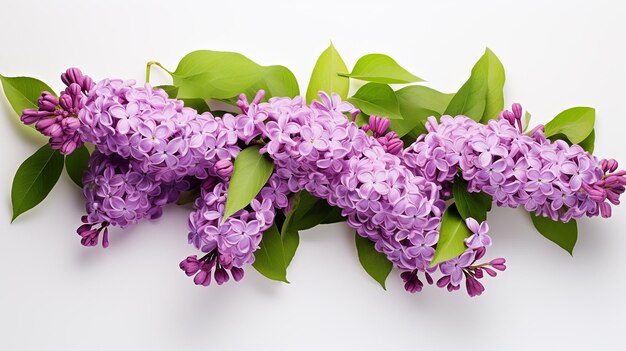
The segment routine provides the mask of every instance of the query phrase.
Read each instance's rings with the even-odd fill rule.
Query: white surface
[[[431,287],[416,295],[406,294],[395,271],[389,279],[387,293],[369,278],[358,264],[351,231],[341,225],[325,226],[301,233],[301,244],[289,272],[290,285],[271,282],[249,268],[242,283],[198,288],[176,266],[193,249],[186,242],[186,209],[171,206],[160,221],[138,225],[124,233],[114,229],[109,250],[81,247],[75,229],[83,209],[81,194],[65,174],[44,204],[10,224],[10,188],[13,175],[20,163],[40,145],[24,138],[5,99],[0,97],[1,164],[0,179],[0,350],[305,350],[345,349],[504,350],[625,350],[623,335],[626,287],[625,227],[626,206],[618,207],[610,220],[588,219],[579,221],[580,238],[573,258],[535,233],[522,211],[494,210],[489,219],[495,244],[488,257],[506,256],[509,269],[495,279],[485,279],[487,292],[477,299]],[[333,41],[350,68],[363,53],[384,52],[440,90],[455,91],[467,77],[471,68],[487,45],[499,56],[507,71],[506,103],[521,102],[533,113],[533,124],[546,121],[565,108],[586,104],[598,108],[596,155],[614,157],[626,165],[624,102],[626,75],[626,11],[619,2],[589,1],[538,2],[520,1],[398,2],[386,1],[343,3],[336,1],[288,1],[281,5],[268,2],[153,1],[43,2],[5,0],[0,7],[0,72],[5,75],[30,75],[60,87],[59,74],[68,66],[76,65],[96,79],[115,77],[143,79],[145,62],[156,59],[171,69],[184,54],[199,48],[238,51],[263,64],[284,64],[295,72],[303,91],[318,54]],[[167,76],[154,68],[153,81],[167,82]]]

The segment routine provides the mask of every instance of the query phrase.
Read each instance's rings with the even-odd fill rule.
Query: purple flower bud
[[[502,271],[504,271],[506,268],[506,264],[505,266],[506,260],[503,258],[498,258],[494,259],[489,262],[490,266],[497,270]]]
[[[466,288],[468,293],[470,297],[473,297],[481,295],[484,291],[484,287],[478,280],[473,277],[467,275],[466,280]]]
[[[66,155],[71,154],[77,147],[77,143],[73,139],[69,139],[64,142],[59,150],[61,154]]]
[[[65,110],[71,110],[73,107],[73,102],[72,97],[68,94],[64,92],[62,92],[60,97],[59,100],[60,106]]]
[[[486,273],[492,277],[496,277],[497,276],[497,272],[490,268],[486,267],[482,267],[482,268]]]
[[[73,67],[68,69],[67,68],[66,72],[61,75],[61,79],[66,86],[69,86],[74,83],[80,84],[83,80],[84,75],[83,74],[79,68]]]
[[[234,280],[237,282],[239,282],[244,276],[244,271],[242,268],[236,267],[232,267],[231,270],[230,270]]]
[[[78,118],[72,117],[68,117],[63,119],[62,118],[61,125],[63,129],[65,135],[71,135],[73,134],[77,131],[80,126],[80,122]]]
[[[211,273],[210,271],[200,270],[195,276],[193,280],[196,285],[209,286],[211,281]]]
[[[233,164],[230,159],[224,159],[217,161],[215,164],[215,171],[217,175],[223,178],[227,178],[231,176],[233,171]]]
[[[228,282],[229,278],[229,276],[226,271],[225,269],[220,267],[221,268],[217,268],[214,275],[215,280],[218,285],[222,285],[224,283]]]
[[[522,108],[521,104],[517,103],[513,103],[512,106],[512,110],[514,117],[514,118],[518,120],[522,118]]]
[[[442,288],[447,285],[449,286],[450,278],[450,277],[451,276],[447,275],[442,277],[437,281],[436,285],[441,288]]]
[[[415,276],[414,279],[411,279],[406,282],[404,286],[405,290],[410,293],[416,293],[421,291],[423,287],[423,283]]]
[[[53,114],[47,111],[40,111],[33,109],[24,109],[22,112],[21,118],[20,119],[24,124],[29,125],[34,123],[40,120],[41,118],[46,117],[53,115]]]
[[[58,100],[55,96],[50,93],[46,91],[44,91],[40,97],[38,99],[38,105],[40,109],[45,111],[54,112],[59,104]]]
[[[53,137],[59,137],[63,135],[63,131],[60,123],[56,123],[56,119],[49,118],[43,119],[36,123],[36,129],[46,136]]]
[[[184,271],[187,276],[191,276],[197,273],[200,269],[200,263],[198,260],[196,255],[192,255],[194,256],[189,256],[184,260],[180,262],[179,267]]]

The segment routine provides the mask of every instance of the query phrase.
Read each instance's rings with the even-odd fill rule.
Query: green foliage
[[[503,88],[505,80],[504,68],[499,60],[493,52],[487,48],[484,55],[480,58],[473,68],[470,77],[454,96],[446,109],[444,114],[453,116],[462,115],[466,116],[478,122],[486,123],[488,120],[497,118],[499,112],[503,111],[504,105]]]
[[[228,194],[223,217],[225,219],[248,205],[254,199],[261,189],[267,182],[274,168],[274,163],[265,155],[259,153],[260,145],[255,145],[242,150],[235,159],[233,170],[228,190]]]
[[[572,255],[577,240],[578,232],[576,221],[572,219],[566,223],[558,221],[554,221],[548,217],[538,216],[530,212],[530,216],[533,224],[539,233],[549,240],[556,244]]]
[[[342,74],[342,76],[350,77],[356,79],[373,82],[387,84],[403,84],[423,81],[422,79],[412,74],[402,67],[394,60],[389,56],[382,54],[369,54],[362,57],[358,60],[350,74]]]
[[[11,197],[13,212],[12,221],[21,214],[31,209],[44,200],[57,182],[63,169],[64,161],[64,157],[57,151],[52,149],[47,145],[46,144],[23,162],[18,169],[14,177],[11,192]]]
[[[90,153],[84,145],[75,150],[70,154],[65,157],[65,168],[68,175],[75,184],[82,188],[83,187],[82,178],[84,173],[87,169],[90,157]]]
[[[284,245],[280,234],[275,224],[263,233],[263,237],[260,243],[260,248],[254,253],[255,259],[253,266],[258,272],[270,279],[289,283],[286,277],[286,269],[287,265],[285,257]]]
[[[362,266],[368,274],[382,286],[382,288],[386,290],[385,282],[392,269],[392,264],[383,253],[376,251],[374,243],[368,239],[355,234],[355,242],[359,260]]]
[[[347,67],[339,54],[332,44],[319,56],[312,73],[307,90],[306,97],[307,103],[318,98],[318,92],[323,91],[329,94],[336,93],[343,99],[347,97],[349,89],[349,79],[339,75],[348,73]]]
[[[394,91],[387,84],[373,83],[367,83],[358,90],[348,101],[358,108],[364,113],[368,115],[376,115],[393,119],[402,119],[398,100]]]
[[[454,181],[453,186],[453,196],[456,207],[463,220],[471,217],[478,221],[479,223],[487,219],[487,213],[491,210],[492,204],[492,197],[482,192],[468,192],[468,183],[462,177],[458,176]]]
[[[583,142],[592,132],[594,128],[595,118],[595,109],[590,107],[575,107],[566,110],[560,113],[544,126],[544,132],[546,137],[551,137],[562,133],[571,143],[577,144]]]
[[[434,116],[438,118],[445,110],[454,94],[446,94],[425,86],[416,85],[405,87],[395,92],[399,104],[400,112],[403,118],[402,120],[391,120],[390,129],[398,134],[399,138],[407,135],[414,140],[420,135],[426,132],[424,125],[428,117]]]
[[[439,239],[431,265],[432,266],[451,259],[463,253],[467,248],[464,242],[464,240],[470,236],[471,232],[467,227],[464,220],[459,213],[455,204],[451,204],[444,212],[440,229]]]

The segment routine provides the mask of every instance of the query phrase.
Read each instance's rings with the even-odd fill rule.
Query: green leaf
[[[192,203],[194,203],[196,199],[200,196],[200,188],[201,187],[197,186],[187,191],[182,192],[179,196],[176,202],[176,204],[180,206]]]
[[[285,265],[287,267],[289,266],[292,260],[299,245],[299,233],[297,228],[293,222],[293,217],[298,205],[299,199],[299,193],[293,195],[295,199],[292,199],[292,209],[287,215],[281,229],[281,238],[283,242]]]
[[[263,67],[261,79],[244,91],[248,98],[252,99],[260,89],[265,91],[264,101],[276,96],[283,97],[288,97],[292,98],[300,94],[298,83],[293,73],[287,68],[283,66],[278,65],[272,66]]]
[[[326,200],[317,198],[305,191],[299,192],[299,204],[293,211],[292,217],[293,225],[298,230],[304,230],[312,228],[319,224],[326,223],[334,223],[338,221],[345,220],[340,215],[340,210],[337,208],[329,205]]]
[[[168,72],[172,75],[174,85],[179,87],[177,98],[226,99],[237,95],[251,86],[260,79],[263,73],[263,67],[239,53],[204,50],[188,53],[179,63],[177,69],[173,72]]]
[[[153,88],[157,89],[161,89],[165,91],[170,99],[177,99],[178,89],[179,88],[173,85],[159,85],[161,86],[156,86]]]
[[[22,163],[18,169],[13,180],[11,196],[13,212],[12,221],[21,214],[31,209],[44,200],[57,182],[63,169],[64,157],[57,151],[52,149],[47,145],[45,145]]]
[[[444,212],[441,225],[439,238],[433,259],[430,266],[449,260],[463,253],[467,248],[464,242],[464,240],[470,236],[471,232],[467,227],[463,219],[459,213],[455,204],[451,204]]]
[[[21,116],[23,110],[27,108],[33,108],[38,109],[37,101],[43,91],[47,91],[56,95],[52,89],[45,83],[35,78],[29,77],[5,77],[0,74],[0,80],[2,83],[3,89],[8,101],[17,115]]]
[[[423,81],[422,79],[412,74],[398,64],[395,60],[388,56],[383,54],[369,54],[362,57],[358,60],[350,74],[340,74],[343,76],[361,80],[386,84],[403,84]]]
[[[471,217],[478,221],[479,223],[487,219],[487,213],[491,210],[492,204],[492,197],[482,192],[468,192],[468,182],[459,176],[455,178],[453,185],[453,194],[454,202],[459,213],[463,219]]]
[[[503,65],[494,53],[488,48],[486,48],[485,53],[481,59],[487,61],[487,89],[485,110],[482,117],[481,122],[485,124],[492,119],[497,119],[499,114],[504,108],[504,97],[503,90],[505,82],[505,71]]]
[[[590,107],[575,107],[566,110],[560,113],[553,119],[545,125],[544,132],[546,137],[550,137],[559,134],[563,134],[573,143],[578,144],[587,138],[591,133],[594,127],[595,119],[595,109]]]
[[[255,261],[252,266],[260,273],[270,279],[289,283],[286,277],[286,270],[285,253],[281,236],[275,224],[263,233],[263,235],[259,249],[255,251]]]
[[[395,93],[392,88],[385,84],[375,83],[367,83],[358,90],[348,101],[354,105],[364,113],[368,115],[377,115],[383,117],[387,117],[391,119],[402,119],[398,100]]]
[[[499,60],[493,52],[487,48],[484,54],[473,67],[470,77],[451,100],[444,114],[453,116],[462,115],[466,116],[478,122],[486,123],[490,119],[495,119],[502,110],[504,106],[503,88],[505,80],[504,68]]]
[[[90,157],[90,154],[85,145],[83,145],[65,157],[65,168],[67,173],[72,180],[75,184],[82,188],[83,187],[82,178],[85,171],[87,170]]]
[[[368,274],[382,286],[382,288],[386,290],[385,282],[392,269],[392,264],[383,253],[376,251],[374,243],[368,239],[355,234],[355,242],[359,260],[362,266]]]
[[[416,138],[425,131],[424,125],[428,117],[433,116],[439,118],[448,105],[454,94],[446,94],[424,86],[415,85],[405,87],[395,92],[397,97],[401,114],[403,118],[402,120],[391,120],[390,129],[398,134],[399,138],[409,133],[411,137]]]
[[[223,220],[227,218],[249,204],[267,182],[273,170],[274,166],[273,162],[265,155],[259,153],[261,146],[255,145],[242,150],[235,159],[233,171],[228,190],[228,194],[225,207]]]
[[[592,129],[591,133],[581,142],[580,141],[579,145],[590,154],[593,154],[595,141],[595,129]]]
[[[349,79],[338,75],[348,73],[346,65],[335,48],[332,44],[321,54],[316,63],[314,68],[307,88],[306,97],[307,103],[318,98],[318,92],[323,91],[329,94],[333,93],[337,93],[342,99],[346,99],[349,89]]]
[[[565,223],[558,221],[553,221],[552,219],[530,213],[530,216],[534,226],[542,235],[562,248],[572,255],[573,254],[573,250],[577,240],[577,223],[573,219]]]
[[[182,99],[178,99],[183,101],[185,107],[193,108],[195,110],[199,113],[210,112],[210,109],[207,103],[204,99],[198,98],[180,98]]]

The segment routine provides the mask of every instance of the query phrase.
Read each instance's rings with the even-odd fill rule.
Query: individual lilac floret
[[[180,262],[179,267],[189,276],[194,276],[194,283],[197,285],[206,286],[210,285],[213,268],[215,268],[214,276],[215,282],[219,285],[221,285],[229,280],[229,276],[227,272],[229,270],[235,281],[238,282],[243,278],[244,272],[240,267],[233,267],[231,262],[225,261],[215,250],[198,259],[196,255],[190,256]]]
[[[37,101],[39,109],[26,109],[22,112],[21,121],[26,124],[29,125],[34,123],[37,130],[44,135],[50,138],[49,143],[52,148],[58,150],[62,154],[66,155],[72,153],[76,148],[80,147],[83,143],[77,131],[80,125],[80,122],[77,117],[80,110],[83,108],[85,96],[83,94],[93,87],[93,81],[87,76],[83,75],[81,71],[77,68],[69,68],[61,77],[67,88],[63,91],[58,98],[50,92],[44,91]]]
[[[459,167],[464,179],[468,181],[469,191],[474,192],[482,191],[492,196],[498,206],[515,207],[522,206],[528,211],[556,220],[567,222],[572,218],[601,215],[607,218],[611,213],[610,204],[619,205],[619,195],[625,192],[626,172],[617,170],[617,162],[613,160],[599,160],[585,151],[578,145],[569,145],[563,140],[550,141],[544,136],[542,126],[535,128],[527,135],[522,133],[521,106],[515,103],[512,111],[501,112],[499,120],[492,120],[485,126],[465,117],[442,116],[439,122],[433,117],[429,118],[426,127],[429,133],[421,136],[403,152],[403,161],[412,171],[438,183],[444,199],[450,196],[449,190]]]
[[[155,181],[150,175],[144,173],[136,166],[135,162],[124,159],[117,155],[106,156],[98,151],[94,151],[89,162],[89,166],[83,177],[83,192],[87,202],[86,206],[87,214],[82,220],[84,224],[76,231],[82,238],[82,244],[86,246],[93,246],[97,245],[100,233],[104,234],[102,245],[108,247],[108,226],[113,225],[123,228],[144,219],[154,219],[161,216],[163,206],[177,199],[181,191],[186,190],[187,186],[186,181],[174,184]]]

